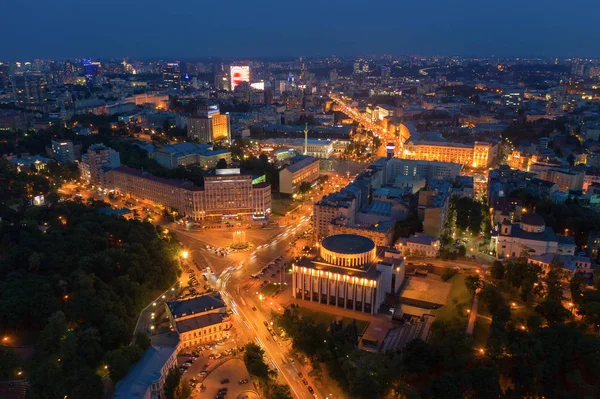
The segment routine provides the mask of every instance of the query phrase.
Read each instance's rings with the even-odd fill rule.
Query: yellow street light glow
[[[181,254],[181,256],[184,258],[182,259],[187,259],[189,255],[189,252],[187,251],[183,251]]]

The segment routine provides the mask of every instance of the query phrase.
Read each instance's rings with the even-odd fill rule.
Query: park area
[[[305,308],[305,307],[296,308],[299,314],[303,317],[309,317],[313,319],[316,324],[323,324],[328,327],[333,320],[341,321],[344,326],[350,324],[354,320],[356,323],[358,334],[360,336],[362,336],[368,327],[370,322],[363,320],[354,319],[346,317],[337,316],[333,314],[323,312]]]
[[[436,318],[438,320],[446,322],[457,320],[466,326],[467,320],[467,310],[472,306],[472,296],[465,286],[465,278],[468,276],[464,274],[457,274],[446,282],[452,284],[446,304],[446,306],[433,310],[432,313]]]

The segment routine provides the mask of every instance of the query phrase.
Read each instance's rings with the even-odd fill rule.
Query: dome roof
[[[327,237],[321,242],[322,247],[332,252],[343,254],[359,254],[369,252],[375,248],[375,243],[370,239],[362,236],[351,234],[341,234]]]
[[[521,219],[521,223],[524,224],[534,226],[545,226],[545,222],[543,218],[543,217],[538,214],[534,213],[531,214],[523,215]]]

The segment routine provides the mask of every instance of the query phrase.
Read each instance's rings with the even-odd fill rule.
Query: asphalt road
[[[257,280],[249,278],[251,275],[257,273],[281,255],[280,265],[285,265],[288,269],[294,254],[294,249],[290,244],[291,239],[310,228],[310,212],[306,206],[297,215],[293,224],[271,230],[263,229],[254,229],[246,230],[247,239],[254,244],[254,248],[245,252],[233,252],[224,257],[206,249],[206,245],[223,247],[232,241],[232,231],[202,230],[189,230],[183,227],[174,225],[169,227],[175,233],[185,249],[189,251],[192,262],[200,271],[207,266],[211,269],[205,273],[209,284],[222,293],[224,299],[233,313],[233,322],[238,333],[237,339],[240,344],[250,342],[258,343],[265,351],[266,359],[270,367],[278,371],[280,382],[289,385],[295,398],[309,398],[313,397],[298,377],[299,370],[290,360],[288,354],[289,348],[279,339],[276,343],[264,323],[270,323],[271,307],[256,294]],[[317,390],[311,380],[309,384],[315,389],[316,398],[326,398]],[[279,273],[274,279],[267,274],[259,280],[280,280]]]

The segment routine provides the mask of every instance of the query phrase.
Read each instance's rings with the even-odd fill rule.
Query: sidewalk
[[[473,303],[470,314],[466,330],[467,335],[472,335],[474,330],[475,322],[477,317],[478,307],[478,297],[476,294],[474,297]]]

